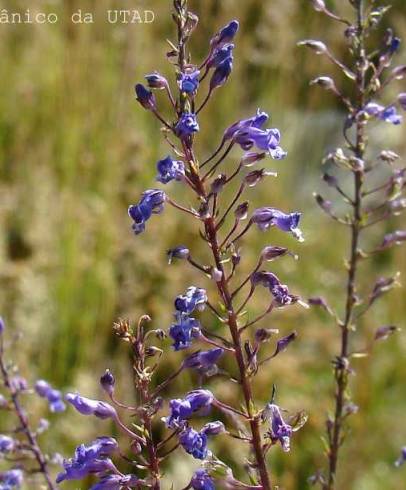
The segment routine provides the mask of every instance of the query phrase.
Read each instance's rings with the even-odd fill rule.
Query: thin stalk
[[[354,171],[354,196],[351,232],[351,240],[346,292],[345,316],[341,326],[341,338],[340,359],[344,361],[348,360],[349,350],[350,333],[355,303],[356,281],[359,255],[358,251],[362,217],[363,175],[362,171]],[[324,487],[327,490],[334,490],[336,482],[336,477],[340,448],[342,444],[343,414],[348,383],[348,367],[345,362],[337,362],[335,369],[336,388],[334,417],[329,446],[329,458],[328,479]],[[359,40],[357,58],[357,75],[356,82],[358,91],[357,110],[361,110],[364,104],[365,75],[363,69],[365,60],[363,14],[363,0],[357,0],[357,23]],[[357,158],[363,159],[365,151],[365,123],[357,118],[356,139],[353,151]]]
[[[39,470],[43,475],[49,490],[56,490],[57,488],[53,482],[49,472],[47,461],[37,441],[35,433],[31,429],[26,415],[23,408],[21,406],[18,398],[18,394],[11,385],[9,375],[3,359],[3,344],[1,339],[0,342],[0,369],[5,387],[9,390],[14,410],[20,422],[22,431],[25,435],[29,443],[30,449],[34,455],[39,467]]]

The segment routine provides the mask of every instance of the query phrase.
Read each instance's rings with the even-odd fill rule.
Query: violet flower
[[[0,434],[0,453],[5,454],[13,451],[15,447],[15,440],[12,438],[8,436]]]
[[[285,213],[275,208],[267,207],[263,207],[255,210],[252,216],[251,221],[256,224],[261,231],[264,231],[273,226],[275,226],[281,230],[287,232],[291,232],[295,238],[297,238],[301,243],[304,239],[301,231],[298,227],[302,213],[297,212],[291,213]]]
[[[239,22],[236,20],[232,20],[231,22],[222,28],[219,32],[215,34],[210,43],[212,48],[218,48],[226,44],[231,42],[234,38],[239,28]]]
[[[208,68],[216,68],[223,62],[227,59],[231,57],[232,57],[232,53],[234,48],[234,44],[227,44],[215,50],[208,60],[207,65]]]
[[[394,463],[396,467],[399,467],[403,465],[406,461],[406,446],[401,449],[401,453],[398,459]]]
[[[145,229],[145,222],[154,214],[159,214],[163,211],[164,203],[166,199],[166,196],[164,192],[158,189],[143,191],[139,203],[135,205],[131,205],[128,209],[128,214],[134,221],[132,228],[135,234],[141,234]]]
[[[14,488],[20,488],[23,482],[23,472],[19,469],[12,469],[4,472],[0,472],[0,489],[5,490],[10,490]]]
[[[196,309],[200,311],[204,310],[207,300],[207,295],[206,290],[202,288],[198,288],[194,286],[189,287],[184,295],[179,295],[175,300],[175,306],[176,310],[182,313],[190,314]]]
[[[174,341],[173,347],[175,351],[182,350],[188,348],[191,344],[194,339],[200,337],[200,323],[196,319],[180,313],[175,315],[176,321],[171,326],[169,330],[169,335]]]
[[[69,393],[65,395],[65,400],[69,403],[80,413],[84,415],[93,415],[101,419],[116,418],[117,414],[115,409],[109,404],[105,402],[91,399],[82,396],[77,393]]]
[[[224,85],[231,73],[233,65],[233,59],[231,55],[217,66],[210,80],[210,91],[217,87]]]
[[[215,490],[214,482],[207,472],[203,469],[198,469],[194,473],[190,483],[193,489],[194,490]]]
[[[61,391],[52,388],[50,384],[44,380],[38,380],[35,384],[34,388],[37,394],[41,397],[47,399],[49,406],[50,411],[54,413],[59,412],[63,412],[66,408],[64,401],[63,403],[62,395]]]
[[[176,134],[179,138],[183,139],[193,134],[194,133],[199,131],[199,125],[196,119],[196,115],[194,113],[186,112],[182,114],[174,128]]]
[[[183,366],[186,368],[192,368],[204,372],[211,372],[217,368],[216,364],[219,359],[224,353],[224,349],[220,348],[215,348],[207,351],[199,351],[192,354],[183,361]]]
[[[403,119],[401,115],[397,114],[396,107],[393,105],[386,107],[374,102],[370,102],[365,106],[364,111],[369,115],[377,118],[383,121],[391,123],[397,125],[401,123]]]
[[[156,180],[164,184],[166,184],[173,180],[181,181],[185,174],[185,170],[184,163],[181,161],[173,160],[169,155],[164,159],[157,161],[157,168],[158,174]]]
[[[291,426],[284,421],[279,407],[275,404],[271,403],[272,404],[268,404],[264,410],[264,416],[266,419],[270,419],[271,423],[270,431],[272,439],[275,441],[279,441],[284,451],[287,452],[290,450],[290,439],[292,435],[293,431]]]
[[[201,431],[199,432],[190,427],[188,427],[182,431],[179,436],[179,441],[182,446],[188,454],[191,454],[194,458],[199,459],[205,459],[208,454],[207,441],[208,443],[207,435]]]
[[[143,85],[141,84],[136,84],[135,86],[135,90],[137,98],[137,100],[144,108],[148,110],[152,110],[156,108],[156,103],[154,94]]]
[[[178,82],[178,84],[182,92],[189,93],[194,93],[197,91],[199,84],[200,71],[196,69],[193,69],[186,72],[181,73]]]

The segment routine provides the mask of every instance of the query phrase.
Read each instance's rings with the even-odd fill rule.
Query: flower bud
[[[327,8],[326,7],[324,0],[311,0],[313,7],[316,11],[323,11]]]
[[[148,90],[144,85],[140,84],[136,84],[135,86],[135,90],[137,98],[137,100],[145,109],[149,110],[154,109],[156,104],[155,102],[155,98],[151,91]]]
[[[310,85],[317,85],[328,90],[335,90],[336,88],[333,79],[330,77],[325,76],[321,76],[314,79],[310,82]]]
[[[389,248],[389,247],[394,245],[398,245],[405,241],[406,241],[406,230],[398,230],[394,232],[386,235],[385,235],[380,248],[382,249],[385,248]]]
[[[147,79],[148,87],[150,88],[159,89],[163,89],[167,87],[168,87],[168,83],[165,77],[164,77],[157,72],[155,72],[145,76],[146,81]]]
[[[399,158],[400,158],[399,155],[394,152],[390,150],[384,150],[380,153],[379,158],[382,160],[390,164],[391,164],[396,160]]]
[[[220,193],[222,191],[227,179],[227,177],[225,174],[221,174],[215,178],[211,185],[211,193],[216,194]]]
[[[0,455],[1,453],[3,454],[8,453],[13,451],[15,447],[15,441],[11,437],[4,435],[0,435]]]
[[[232,55],[217,66],[210,80],[210,90],[211,92],[214,88],[222,86],[227,80],[231,73],[233,65],[233,60]]]
[[[105,372],[102,376],[101,375],[100,382],[101,386],[105,392],[109,395],[111,395],[114,393],[115,379],[115,378],[108,368]]]
[[[91,399],[83,397],[76,393],[67,393],[65,397],[66,401],[72,405],[77,411],[83,415],[93,415],[100,419],[104,419],[111,418],[115,419],[117,415],[116,410],[109,404],[105,402]]]
[[[243,220],[247,218],[248,211],[249,205],[248,201],[246,201],[237,206],[237,207],[234,212],[236,220]]]
[[[248,152],[247,152],[242,156],[241,161],[241,165],[248,167],[252,165],[258,161],[263,159],[266,157],[266,153]]]
[[[277,176],[276,172],[267,171],[264,169],[259,169],[261,170],[256,170],[252,171],[246,175],[244,181],[249,187],[253,187],[259,183],[264,177],[269,176]]]
[[[336,177],[329,174],[325,173],[322,178],[330,187],[332,187],[336,188],[338,185],[338,181]]]
[[[290,343],[296,339],[298,335],[296,331],[295,331],[290,334],[278,340],[277,343],[276,349],[273,355],[273,357],[277,356],[280,353],[285,351]]]
[[[266,342],[270,340],[273,336],[274,335],[279,333],[279,329],[269,329],[261,328],[255,331],[255,340],[259,343]]]
[[[403,79],[406,74],[406,65],[399,65],[393,69],[391,73],[390,78],[399,79],[397,80]]]
[[[398,101],[401,106],[403,110],[406,110],[406,94],[405,92],[398,94]]]
[[[174,258],[179,259],[185,259],[189,258],[190,254],[190,252],[188,248],[184,246],[179,246],[174,248],[167,251],[168,263],[171,264]]]
[[[207,435],[217,435],[225,432],[225,427],[223,423],[219,421],[214,421],[216,422],[210,422],[204,425],[202,429],[202,432]]]
[[[323,54],[327,52],[327,47],[323,42],[316,40],[304,40],[300,42],[299,41],[298,46],[303,46],[308,47],[313,50],[314,50],[316,54]]]
[[[222,280],[222,272],[218,269],[216,267],[212,267],[210,274],[212,279],[216,282],[218,282]]]
[[[262,250],[261,255],[261,259],[267,261],[271,261],[288,253],[288,249],[284,247],[274,246],[267,246]]]
[[[5,323],[2,317],[0,315],[0,335],[4,332],[5,328]]]
[[[375,332],[374,339],[375,341],[380,340],[385,340],[391,335],[400,330],[398,327],[391,325],[387,326],[382,326],[378,328]]]

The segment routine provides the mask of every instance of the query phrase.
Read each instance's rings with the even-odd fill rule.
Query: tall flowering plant
[[[201,263],[189,246],[180,244],[168,251],[169,263],[183,261],[201,274],[201,280],[174,299],[173,323],[165,330],[148,328],[151,319],[143,315],[136,326],[127,321],[119,321],[115,326],[115,333],[131,346],[138,404],[127,406],[115,397],[115,377],[108,370],[101,378],[101,385],[110,399],[109,403],[70,393],[65,398],[81,414],[111,420],[130,438],[132,454],[127,457],[114,438],[104,437],[78,447],[73,457],[65,461],[57,482],[80,479],[95,473],[98,479],[92,490],[139,488],[160,489],[167,459],[177,451],[184,451],[203,464],[190,478],[185,488],[208,490],[217,488],[271,490],[271,478],[268,455],[272,447],[277,445],[289,452],[291,435],[305,422],[301,414],[284,415],[275,398],[275,391],[265,406],[258,406],[254,389],[255,376],[264,365],[283,352],[296,337],[296,331],[278,339],[278,330],[264,328],[260,322],[274,310],[304,303],[267,267],[268,263],[291,254],[287,248],[271,245],[264,248],[248,277],[238,275],[241,258],[238,245],[256,228],[268,234],[273,228],[290,234],[299,241],[303,240],[299,225],[301,213],[280,210],[270,205],[252,210],[243,196],[269,176],[276,176],[275,171],[257,167],[265,159],[281,160],[287,155],[280,145],[280,132],[275,128],[267,128],[268,114],[260,110],[249,118],[236,121],[223,131],[218,147],[210,155],[199,157],[194,145],[200,131],[199,115],[230,77],[234,63],[233,50],[239,24],[235,19],[219,30],[210,41],[207,55],[201,63],[193,64],[188,49],[189,40],[199,18],[187,9],[186,0],[175,0],[173,17],[177,28],[177,41],[172,44],[168,57],[176,68],[176,94],[163,74],[153,72],[145,77],[147,83],[135,85],[137,102],[162,123],[162,131],[171,153],[157,162],[157,181],[162,185],[146,190],[128,210],[136,240],[141,240],[150,220],[171,206],[194,222],[211,254],[211,264]],[[234,373],[230,374],[230,382],[240,393],[243,404],[237,407],[228,405],[206,387],[193,390],[177,398],[167,400],[162,396],[168,386],[186,370],[194,370],[203,381],[219,373],[218,364],[226,355],[234,360]],[[236,479],[231,469],[209,449],[212,437],[231,437],[246,447],[249,478],[247,483]],[[169,337],[173,350],[179,352],[179,368],[157,387],[153,384],[163,356],[163,347],[155,344]],[[267,295],[268,303],[266,309],[253,318],[248,318],[246,309],[255,294]],[[193,208],[175,201],[167,190],[172,185],[182,185],[194,199]],[[209,320],[199,318],[204,309],[223,326],[222,334],[212,331]],[[124,474],[119,468],[120,458],[131,465],[133,471]],[[166,435],[159,441],[155,429],[161,423],[166,429]],[[225,165],[233,149],[240,149],[238,158]],[[159,94],[168,99],[169,111],[162,110]],[[211,414],[217,416],[202,425],[197,418]],[[224,188],[233,188],[234,196],[227,201]],[[137,421],[130,426],[124,422],[127,414]]]
[[[10,422],[5,433],[3,423],[0,429],[0,463],[5,463],[6,468],[2,467],[0,471],[0,489],[7,490],[20,488],[25,479],[31,482],[30,475],[37,473],[41,475],[46,488],[50,490],[57,490],[51,474],[50,468],[51,464],[60,462],[60,458],[57,454],[49,457],[40,444],[40,435],[49,428],[49,423],[47,419],[36,420],[30,409],[31,403],[25,400],[33,395],[42,398],[48,405],[50,413],[59,413],[65,411],[65,406],[62,393],[47,382],[41,379],[36,381],[33,387],[29,387],[29,382],[19,374],[18,368],[8,357],[5,347],[11,347],[11,341],[5,338],[6,330],[5,322],[0,316],[0,413],[2,421],[5,419]],[[9,417],[5,417],[7,413]]]
[[[335,203],[316,193],[315,198],[322,210],[348,233],[349,251],[346,259],[347,279],[342,297],[344,305],[342,313],[335,312],[322,297],[311,298],[310,302],[322,307],[332,315],[339,329],[340,347],[334,362],[335,396],[335,405],[333,413],[327,420],[328,469],[326,473],[317,475],[312,479],[328,490],[336,488],[339,454],[344,441],[347,418],[357,412],[358,408],[352,401],[349,389],[351,377],[354,372],[352,362],[354,358],[370,354],[369,348],[362,351],[355,349],[353,343],[354,332],[361,329],[362,320],[379,298],[398,285],[398,274],[386,277],[378,277],[373,285],[363,286],[359,270],[366,260],[406,241],[406,230],[395,229],[376,242],[376,233],[370,233],[379,224],[387,221],[387,226],[393,223],[392,217],[399,215],[406,207],[406,200],[402,195],[405,188],[406,168],[397,165],[399,156],[393,151],[385,147],[380,151],[368,144],[368,129],[370,125],[390,124],[395,126],[402,123],[402,115],[398,112],[406,109],[406,93],[399,93],[394,100],[390,99],[386,89],[393,83],[406,77],[406,65],[392,66],[400,46],[400,41],[389,28],[376,39],[376,31],[388,7],[378,6],[374,0],[349,0],[354,16],[350,20],[329,9],[323,0],[311,0],[315,10],[344,26],[344,35],[349,47],[351,64],[347,66],[335,57],[326,44],[318,40],[306,40],[299,43],[331,61],[352,85],[345,93],[331,76],[319,76],[310,83],[327,90],[340,101],[346,112],[343,128],[344,148],[337,148],[326,156],[323,162],[330,169],[323,174],[323,181],[337,193],[347,210],[342,216]],[[378,326],[372,336],[373,342],[385,339],[398,329],[393,325]]]

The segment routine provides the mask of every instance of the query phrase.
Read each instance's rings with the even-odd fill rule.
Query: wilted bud
[[[324,0],[311,0],[313,7],[316,11],[323,11],[327,8],[326,7]]]
[[[387,326],[382,326],[377,329],[375,333],[374,338],[375,341],[380,340],[385,340],[391,335],[400,330],[398,327],[391,325]]]
[[[343,408],[344,415],[350,415],[354,414],[358,412],[359,408],[357,405],[352,402],[349,402],[345,404]]]
[[[215,178],[211,185],[211,193],[216,194],[220,193],[222,191],[227,179],[227,177],[225,174],[221,174]]]
[[[107,394],[111,396],[114,392],[115,380],[115,378],[108,368],[105,372],[101,377],[100,380],[100,384],[103,389]]]
[[[255,340],[259,343],[261,343],[269,341],[274,335],[279,333],[279,329],[269,329],[261,328],[256,330],[255,335]]]
[[[190,35],[196,27],[198,23],[199,19],[197,15],[189,11],[188,10],[186,21],[184,27],[184,32],[186,36],[190,36]]]
[[[241,254],[240,256],[239,252],[234,252],[231,257],[231,260],[234,267],[235,267],[240,263],[241,259]]]
[[[391,164],[396,160],[399,158],[400,158],[399,155],[394,152],[390,150],[384,150],[380,153],[379,158],[382,160],[390,164]]]
[[[256,170],[252,171],[246,175],[244,181],[249,187],[253,187],[263,179],[264,177],[269,176],[277,176],[276,172],[267,171],[266,169],[259,169],[261,170]]]
[[[271,261],[288,253],[288,249],[284,247],[274,246],[266,246],[262,251],[260,256],[262,260],[269,261]]]
[[[184,246],[179,246],[172,249],[169,249],[167,252],[168,259],[168,263],[171,264],[174,258],[179,259],[185,259],[189,258],[190,254],[190,252],[188,248]]]
[[[246,167],[248,167],[252,165],[258,161],[263,159],[266,157],[266,153],[247,152],[242,156],[241,160],[241,164]]]
[[[209,207],[207,202],[203,202],[200,206],[198,211],[199,215],[199,216],[202,220],[206,219],[210,217],[210,212]]]
[[[312,297],[308,299],[308,303],[313,306],[318,306],[322,308],[330,314],[334,314],[333,313],[331,309],[326,300],[322,297]]]
[[[164,77],[157,72],[155,72],[145,76],[149,88],[159,89],[163,89],[167,87],[168,87],[168,83],[165,77]]]
[[[399,274],[398,272],[395,276],[391,277],[380,277],[376,282],[373,289],[369,299],[369,303],[370,305],[376,301],[380,297],[395,287],[399,286],[398,278]]]
[[[237,220],[243,220],[247,218],[248,211],[249,207],[249,205],[248,201],[245,201],[237,206],[234,213]]]
[[[298,46],[303,46],[308,47],[313,50],[314,50],[316,54],[323,54],[327,52],[327,47],[323,42],[315,40],[304,40],[300,42],[299,41]]]
[[[145,109],[149,110],[154,109],[156,104],[155,102],[155,98],[151,91],[148,90],[144,85],[140,84],[136,84],[135,86],[135,90],[137,98],[137,100]]]
[[[310,85],[317,85],[328,90],[335,90],[336,88],[333,79],[330,77],[325,76],[321,76],[314,79],[310,82]]]

